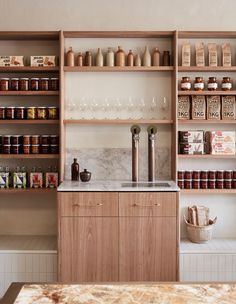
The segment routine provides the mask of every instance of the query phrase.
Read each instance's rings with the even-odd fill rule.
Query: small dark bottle
[[[78,159],[74,158],[74,161],[71,166],[71,180],[74,181],[79,181],[79,163],[78,165],[77,160]]]

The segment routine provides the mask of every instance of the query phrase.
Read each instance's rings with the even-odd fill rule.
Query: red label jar
[[[216,178],[216,170],[209,170],[208,175],[209,180],[215,180]]]
[[[227,189],[231,189],[232,187],[232,179],[225,179],[224,182],[224,188]]]
[[[219,180],[223,180],[224,178],[224,170],[218,170],[216,174],[216,178]]]
[[[224,173],[224,179],[227,180],[231,180],[233,176],[233,171],[231,170],[225,170]]]
[[[14,145],[20,145],[22,142],[22,135],[12,135],[11,138],[11,144]]]
[[[185,179],[187,180],[191,180],[192,178],[192,170],[186,170],[185,173]]]
[[[20,144],[13,144],[15,145],[11,145],[11,153],[14,154],[20,154]]]
[[[194,170],[192,174],[192,178],[196,180],[200,180],[201,175],[201,171],[199,170]]]
[[[208,188],[211,189],[215,189],[216,187],[216,180],[214,179],[209,179],[208,182]]]
[[[189,180],[185,179],[184,182],[184,188],[187,189],[192,189],[192,180]]]
[[[10,145],[11,143],[11,135],[3,135],[2,137],[2,141],[3,145]]]
[[[208,170],[202,170],[201,173],[201,179],[203,180],[207,180],[208,178]]]
[[[11,145],[3,145],[3,154],[10,154],[11,152]]]
[[[179,170],[178,173],[178,179],[180,180],[184,180],[185,172],[184,170]]]

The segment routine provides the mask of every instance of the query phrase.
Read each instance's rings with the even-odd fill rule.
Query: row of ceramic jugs
[[[105,65],[110,67],[117,66],[161,66],[159,65],[166,66],[170,66],[170,55],[169,51],[164,51],[162,57],[162,62],[161,59],[161,55],[159,49],[155,48],[151,55],[147,45],[142,55],[142,60],[139,54],[134,55],[131,49],[127,56],[122,48],[118,45],[118,50],[114,53],[112,49],[113,48],[109,48],[105,55],[105,63],[104,60],[104,56],[101,49],[102,48],[98,48],[95,58],[95,63],[93,60],[92,52],[88,51],[85,52],[85,56],[83,56],[82,51],[78,53],[76,60],[75,59],[75,55],[71,46],[66,55],[66,64],[71,67],[76,66],[96,66],[101,67]]]

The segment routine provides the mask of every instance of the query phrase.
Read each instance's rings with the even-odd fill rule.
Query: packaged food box
[[[206,132],[205,133],[205,139],[208,143],[212,144],[217,143],[231,143],[235,144],[235,131],[208,131]]]
[[[0,66],[24,66],[24,56],[0,56]]]
[[[235,120],[236,116],[235,102],[235,96],[222,96],[222,111],[221,109],[222,116],[222,120]]]
[[[211,145],[211,149],[210,153],[213,155],[235,155],[235,144],[233,143],[215,143]]]
[[[58,173],[56,172],[47,172],[46,175],[46,188],[57,188],[58,186]]]
[[[14,172],[13,175],[13,188],[26,188],[27,183],[27,179],[26,172]]]
[[[205,96],[192,96],[192,106],[191,117],[193,120],[202,119],[206,119],[206,103]]]
[[[30,175],[30,188],[42,188],[43,186],[43,173],[41,172],[31,172]]]
[[[36,67],[41,67],[52,66],[56,66],[56,56],[30,56],[30,65]]]
[[[210,120],[220,120],[221,118],[221,103],[220,96],[207,96],[207,119]]]
[[[190,155],[197,154],[204,154],[205,152],[205,148],[204,150],[205,144],[203,143],[180,143],[179,146],[179,154],[186,154]]]
[[[9,172],[0,172],[0,188],[9,188]]]
[[[179,96],[178,99],[178,119],[190,119],[190,97],[188,96]]]
[[[179,131],[179,142],[182,143],[203,143],[204,141],[204,131],[202,130],[192,130],[194,131],[189,130],[191,131]]]

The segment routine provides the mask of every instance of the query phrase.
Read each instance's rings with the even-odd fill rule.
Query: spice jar
[[[92,66],[92,55],[90,51],[86,51],[85,56],[85,66]]]
[[[11,153],[14,154],[20,154],[20,144],[14,144],[16,145],[11,145]]]
[[[55,78],[50,78],[49,85],[50,90],[54,91],[58,91],[59,89],[59,78],[57,78],[53,77]]]
[[[222,87],[221,87],[223,91],[228,91],[232,89],[232,84],[230,78],[231,77],[223,77],[222,83]]]
[[[44,145],[49,145],[50,143],[50,136],[48,135],[41,135],[41,144]]]
[[[10,145],[11,143],[11,135],[3,135],[2,137],[2,141],[3,145]]]
[[[34,91],[38,91],[39,89],[39,78],[31,78],[31,90]]]
[[[28,107],[27,110],[27,119],[36,119],[37,118],[36,113],[36,107]]]
[[[188,77],[182,77],[181,83],[180,86],[182,91],[186,91],[191,90],[191,85],[190,78]]]
[[[3,145],[3,154],[10,154],[11,152],[11,145]]]
[[[0,107],[0,119],[5,119],[5,107]]]
[[[32,146],[28,145],[23,145],[23,153],[26,154],[30,154],[30,147]]]
[[[184,180],[185,171],[183,170],[179,170],[178,173],[178,179],[180,180]]]
[[[15,118],[18,119],[25,119],[25,107],[16,107],[15,110]]]
[[[184,188],[187,189],[192,189],[192,180],[184,180]]]
[[[200,179],[194,179],[192,182],[192,188],[195,189],[200,189]]]
[[[214,179],[209,179],[208,184],[208,188],[211,189],[215,189],[216,187],[216,180]]]
[[[59,109],[56,107],[49,107],[48,110],[48,119],[53,119],[51,120],[55,119],[58,119],[59,117]]]
[[[39,154],[39,144],[35,144],[37,145],[33,145],[32,144],[31,149],[32,154]]]
[[[6,119],[14,119],[15,117],[15,107],[7,107],[6,110]]]
[[[213,91],[217,90],[218,86],[218,84],[216,78],[217,77],[209,77],[208,84],[208,89],[209,91]]]
[[[225,179],[224,182],[224,188],[227,189],[231,189],[232,187],[232,179]]]
[[[204,85],[203,78],[201,77],[195,77],[194,88],[195,91],[200,91],[204,90]]]
[[[8,91],[9,89],[9,78],[1,78],[0,81],[0,91]]]
[[[222,179],[217,179],[216,182],[216,188],[219,189],[223,189],[224,187],[224,180]]]
[[[45,119],[43,120],[47,119],[47,108],[45,107],[38,107],[37,110],[37,118],[40,119]]]
[[[53,154],[58,154],[59,152],[59,145],[51,145],[50,148],[50,153]]]
[[[200,188],[203,189],[207,189],[208,187],[208,180],[206,179],[201,179],[200,182]]]
[[[32,135],[31,137],[31,141],[32,145],[39,145],[40,143],[40,136],[38,135]]]
[[[20,78],[19,83],[19,87],[21,91],[28,91],[29,89],[29,78]]]
[[[49,154],[49,144],[45,144],[41,145],[41,153],[44,154]]]
[[[184,189],[184,180],[178,180],[178,186],[180,189]]]
[[[19,89],[19,78],[11,78],[11,90],[14,91],[18,91]]]
[[[30,145],[31,141],[31,135],[24,135],[23,138],[23,145]]]
[[[41,78],[40,85],[41,90],[44,91],[48,91],[49,89],[49,78]]]

